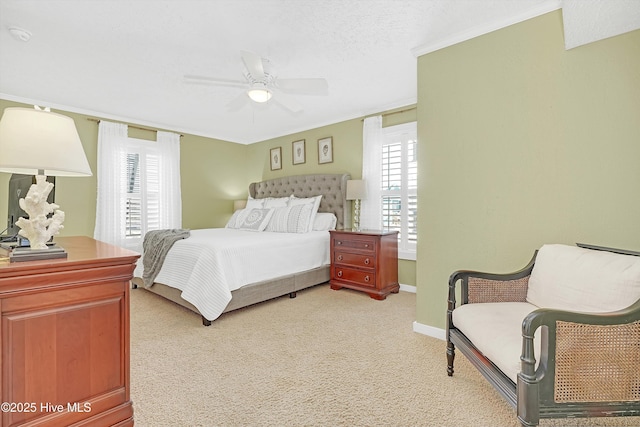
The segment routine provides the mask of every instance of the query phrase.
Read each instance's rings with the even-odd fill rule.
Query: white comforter
[[[220,316],[231,299],[231,292],[245,285],[284,276],[329,264],[329,231],[315,231],[304,233],[257,232],[225,228],[210,229],[192,230],[189,238],[176,242],[170,250],[155,281],[182,290],[182,298],[194,305],[206,319],[213,320]]]

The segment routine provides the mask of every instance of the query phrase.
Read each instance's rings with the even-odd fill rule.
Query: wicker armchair
[[[459,282],[460,307],[466,304],[505,302],[528,302],[529,281],[538,255],[538,250],[525,268],[511,274],[493,274],[468,271],[456,271],[450,276],[446,327],[448,375],[452,377],[456,346],[496,389],[516,410],[518,419],[523,426],[537,426],[541,418],[633,416],[640,416],[640,299],[634,296],[629,307],[611,312],[589,313],[537,307],[522,320],[520,368],[515,381],[486,356],[455,324],[456,286]],[[640,253],[580,244],[580,248],[597,251],[605,251],[619,254],[640,256]],[[539,335],[539,355],[534,350],[534,334]],[[639,282],[635,280],[632,290],[636,290]]]

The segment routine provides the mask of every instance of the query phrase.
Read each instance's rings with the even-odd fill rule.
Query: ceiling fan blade
[[[295,78],[293,79],[277,79],[276,82],[277,87],[283,91],[289,93],[312,95],[328,95],[328,84],[325,78]]]
[[[242,59],[250,75],[256,80],[261,81],[265,79],[264,67],[261,57],[251,52],[241,51]]]
[[[223,86],[234,87],[247,87],[247,82],[245,81],[217,78],[195,75],[184,75],[183,80],[186,83],[192,84],[211,85]]]
[[[238,111],[240,109],[248,103],[249,99],[246,93],[243,90],[238,96],[233,99],[226,105],[227,111],[232,112]]]
[[[303,109],[302,105],[297,102],[296,100],[289,96],[280,92],[273,95],[272,101],[279,104],[285,108],[293,113],[297,113],[302,111]]]

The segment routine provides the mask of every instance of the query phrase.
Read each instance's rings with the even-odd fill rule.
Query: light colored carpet
[[[142,289],[131,290],[131,390],[136,427],[181,426],[380,426],[519,426],[515,413],[461,354],[457,354],[454,377],[446,376],[445,342],[411,331],[415,317],[415,294],[402,292],[391,295],[384,301],[375,301],[364,294],[349,290],[333,291],[325,284],[298,293],[295,299],[284,297],[223,315],[209,327],[202,326],[199,316]],[[541,426],[640,426],[640,417],[561,420],[541,420]]]

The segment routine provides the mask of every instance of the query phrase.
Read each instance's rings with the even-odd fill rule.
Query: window
[[[98,150],[98,193],[96,209],[96,224],[94,235],[95,239],[141,252],[143,240],[147,231],[170,228],[178,228],[182,227],[181,210],[180,171],[180,135],[174,133],[158,131],[156,141],[129,138],[127,134],[127,125],[102,121],[99,125]]]
[[[142,210],[140,180],[139,154],[126,153],[127,190],[125,227],[126,225],[125,237],[141,236],[142,232]]]
[[[398,254],[400,259],[416,260],[417,229],[417,127],[415,122],[382,128],[382,116],[373,116],[365,119],[363,129],[363,172],[362,177],[365,182],[367,195],[362,203],[361,224],[362,228],[379,229],[387,231],[398,231]]]
[[[381,175],[382,229],[386,231],[399,231],[399,252],[403,254],[403,258],[415,258],[415,254],[417,239],[417,148],[416,122],[383,128],[383,137],[381,157]],[[413,252],[413,256],[406,254]]]
[[[145,141],[130,138],[128,151],[126,155],[126,183],[125,236],[129,239],[141,238],[148,230],[156,230],[160,228],[160,214],[159,203],[160,199],[159,184],[159,153]]]

